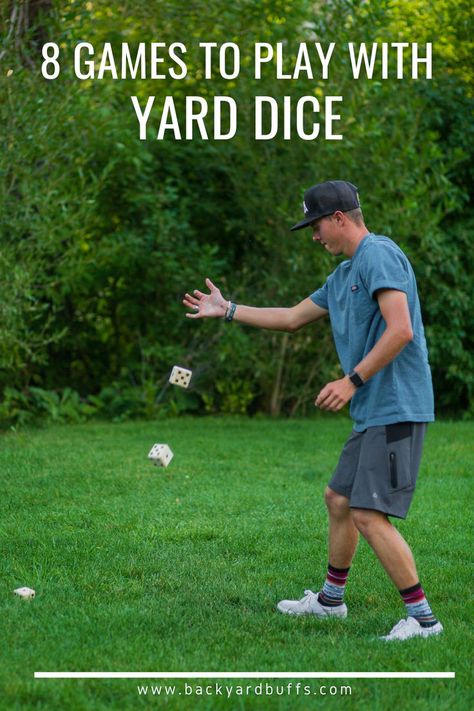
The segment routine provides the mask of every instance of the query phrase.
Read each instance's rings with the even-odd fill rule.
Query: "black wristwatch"
[[[358,388],[362,387],[365,383],[364,381],[355,370],[351,370],[348,374],[348,376],[351,381],[355,386],[357,388]]]

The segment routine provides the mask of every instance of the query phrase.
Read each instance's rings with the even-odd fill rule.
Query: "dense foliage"
[[[368,228],[392,237],[408,252],[418,276],[439,412],[473,413],[473,307],[471,239],[474,217],[468,188],[473,184],[472,98],[473,78],[467,59],[470,49],[470,3],[453,0],[390,2],[279,0],[217,2],[135,2],[13,1],[1,5],[0,16],[5,31],[0,49],[0,371],[0,419],[20,422],[39,415],[68,421],[96,414],[120,418],[186,411],[301,413],[311,410],[313,392],[340,373],[328,325],[309,327],[294,335],[264,332],[215,322],[191,322],[183,317],[182,292],[203,286],[204,276],[212,277],[228,298],[257,305],[292,305],[312,292],[335,266],[330,257],[316,249],[306,233],[289,234],[288,228],[299,216],[303,188],[323,179],[348,178],[359,186]],[[237,42],[248,57],[255,42],[285,43],[285,68],[291,72],[298,42],[434,41],[434,75],[432,81],[352,80],[345,52],[339,54],[328,79],[277,80],[270,70],[257,82],[245,61],[237,80],[201,79],[192,46],[202,41]],[[122,43],[186,41],[191,69],[187,81],[77,80],[72,74],[72,48],[85,39],[99,49],[106,40],[118,49]],[[183,116],[185,95],[232,95],[240,106],[238,135],[231,141],[156,139],[156,121],[150,120],[150,140],[140,141],[130,95],[142,97],[173,95],[179,116]],[[343,141],[253,140],[251,111],[254,95],[297,96],[343,95]],[[40,75],[41,44],[49,38],[62,44],[63,69],[58,80],[47,82]],[[193,390],[185,393],[165,386],[174,362],[194,369]],[[31,7],[27,18],[18,7]]]

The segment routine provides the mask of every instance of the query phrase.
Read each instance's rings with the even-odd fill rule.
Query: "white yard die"
[[[170,383],[184,388],[188,388],[192,375],[192,371],[175,365],[173,368],[169,378]]]
[[[153,461],[155,465],[160,466],[167,467],[171,461],[173,457],[173,453],[168,445],[164,444],[154,444],[148,455],[148,458]]]
[[[21,587],[19,588],[14,590],[14,593],[20,597],[24,599],[31,599],[35,597],[35,590],[27,587]]]

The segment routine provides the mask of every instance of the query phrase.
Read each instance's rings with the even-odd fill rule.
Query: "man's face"
[[[334,216],[330,215],[315,220],[310,226],[312,230],[313,241],[320,242],[322,246],[333,255],[338,257],[342,252],[342,237],[340,228]]]

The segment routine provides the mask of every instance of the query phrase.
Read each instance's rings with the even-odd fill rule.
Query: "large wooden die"
[[[35,590],[27,587],[22,587],[17,589],[16,590],[15,588],[14,593],[20,597],[28,600],[33,599],[35,596]]]
[[[154,444],[148,455],[148,458],[153,461],[155,465],[160,466],[167,467],[171,461],[173,457],[173,453],[167,444]]]
[[[178,386],[184,388],[188,388],[192,375],[192,371],[186,369],[179,366],[174,366],[170,375],[169,380],[170,383]]]

